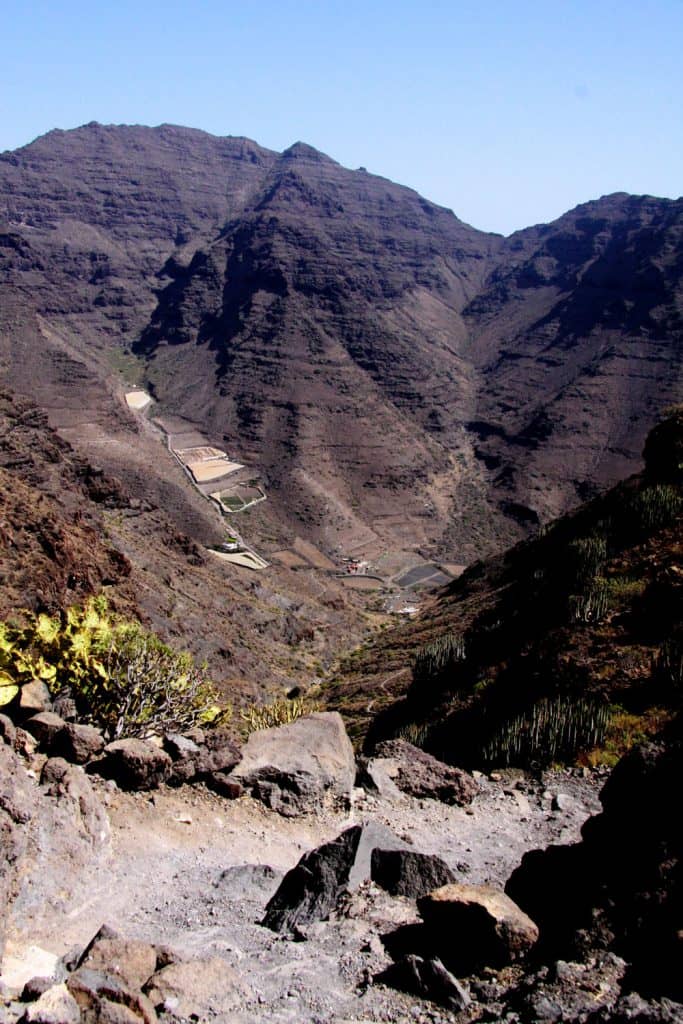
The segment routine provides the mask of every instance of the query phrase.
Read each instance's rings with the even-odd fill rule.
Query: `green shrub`
[[[81,717],[100,726],[109,739],[124,736],[146,736],[184,729],[228,718],[231,710],[218,707],[215,689],[202,668],[195,666],[189,654],[176,652],[138,625],[112,617],[103,598],[89,600],[84,606],[73,606],[60,616],[25,614],[23,624],[0,622],[0,688],[6,692],[14,686],[13,697],[21,686],[35,679],[43,680],[54,695],[68,694],[74,699]]]

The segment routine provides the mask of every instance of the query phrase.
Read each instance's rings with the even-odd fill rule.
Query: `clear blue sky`
[[[504,232],[553,218],[578,203],[617,190],[675,197],[683,193],[683,0],[515,0],[338,0],[259,0],[183,0],[120,0],[109,5],[90,0],[2,0],[0,7],[0,150],[14,148],[55,127],[69,128],[95,119],[104,123],[185,124],[220,134],[245,135],[277,151],[303,139],[350,167],[361,166],[415,188],[479,228]]]

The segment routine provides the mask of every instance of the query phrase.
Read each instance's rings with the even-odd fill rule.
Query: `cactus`
[[[675,635],[666,639],[662,645],[656,660],[656,667],[670,686],[677,690],[683,689],[683,637]]]
[[[649,534],[672,524],[680,512],[683,506],[683,502],[677,488],[669,484],[657,484],[643,489],[630,502],[629,511],[638,533]]]
[[[413,666],[413,679],[415,683],[429,683],[442,676],[445,671],[465,659],[465,642],[461,634],[455,633],[447,633],[424,645],[417,652]]]
[[[572,621],[577,622],[593,623],[601,621],[606,615],[610,609],[610,598],[612,594],[612,589],[607,581],[601,578],[596,578],[585,593],[570,595],[568,600],[570,617]]]
[[[590,700],[559,696],[541,700],[530,709],[507,722],[492,736],[481,752],[483,762],[489,765],[514,765],[522,767],[537,764],[546,764],[572,758],[580,751],[593,748],[603,743],[610,720],[610,711],[607,705]]]

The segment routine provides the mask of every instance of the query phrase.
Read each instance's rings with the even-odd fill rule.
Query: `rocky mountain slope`
[[[303,143],[277,155],[243,139],[219,139],[188,129],[91,125],[69,132],[53,132],[16,152],[0,154],[0,280],[3,294],[0,353],[12,386],[35,397],[54,425],[93,460],[126,479],[132,472],[117,389],[120,371],[148,383],[163,411],[187,416],[212,438],[259,466],[268,489],[276,530],[306,535],[329,552],[372,555],[388,550],[420,549],[460,565],[525,535],[529,529],[633,469],[642,441],[662,405],[680,394],[681,202],[615,195],[580,207],[556,222],[503,238],[476,231],[413,192],[360,170],[351,172]],[[145,488],[160,493],[156,467],[145,475]]]
[[[379,634],[342,659],[337,676],[325,687],[329,706],[342,711],[356,740],[369,744],[400,734],[453,763],[481,766],[507,762],[525,766],[584,755],[597,746],[596,758],[613,762],[633,742],[658,731],[680,706],[683,605],[681,454],[683,450],[683,416],[680,407],[652,431],[645,446],[645,471],[554,523],[537,538],[515,546],[501,556],[474,564],[458,579],[427,602],[415,620]],[[549,747],[554,727],[564,723],[573,734],[568,746]],[[537,744],[526,740],[539,729]]]

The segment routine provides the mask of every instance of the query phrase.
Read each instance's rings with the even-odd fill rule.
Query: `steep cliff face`
[[[301,142],[279,155],[244,139],[220,139],[187,129],[91,125],[69,132],[53,132],[16,152],[0,154],[0,357],[14,387],[35,397],[69,439],[106,465],[114,433],[119,453],[129,434],[116,392],[114,368],[147,380],[163,409],[189,417],[263,471],[276,518],[322,544],[366,551],[419,548],[463,563],[526,535],[529,529],[635,468],[645,435],[663,406],[681,395],[681,202],[615,194],[578,208],[550,225],[534,227],[506,239],[476,231],[413,192],[363,171],[349,171]],[[114,467],[126,478],[125,456]]]
[[[683,202],[617,194],[576,208],[553,224],[527,229],[506,240],[500,262],[482,291],[467,307],[464,315],[471,332],[468,353],[486,385],[478,392],[477,421],[469,426],[478,436],[477,454],[494,472],[494,483],[501,496],[506,492],[547,519],[636,467],[645,436],[664,408],[681,400],[683,347]]]

